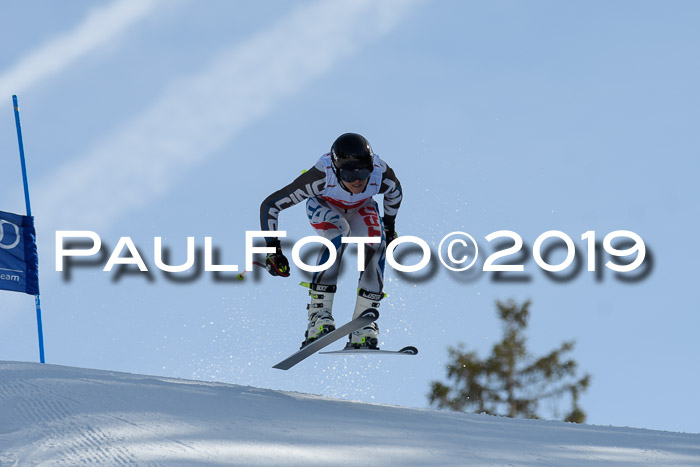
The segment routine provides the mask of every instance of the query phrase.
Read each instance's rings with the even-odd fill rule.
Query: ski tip
[[[412,355],[416,355],[418,354],[418,350],[416,347],[412,346],[408,346],[403,348],[398,352]]]
[[[379,312],[377,309],[373,308],[369,308],[361,313],[359,317],[364,318],[370,318],[373,320],[371,321],[376,321],[379,317]]]

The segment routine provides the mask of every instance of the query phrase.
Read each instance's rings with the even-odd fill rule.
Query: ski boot
[[[379,329],[376,322],[373,322],[368,325],[350,334],[350,339],[345,348],[353,348],[357,349],[361,348],[378,349],[378,337]],[[359,316],[361,313],[369,308],[378,308],[383,297],[383,293],[375,293],[369,292],[363,289],[359,289],[355,309],[353,315],[353,319]]]
[[[314,340],[334,330],[335,324],[332,314],[332,307],[336,289],[336,285],[325,285],[312,283],[308,285],[310,289],[309,293],[311,300],[307,306],[308,314],[308,326],[305,335],[305,340],[301,346],[302,348]]]

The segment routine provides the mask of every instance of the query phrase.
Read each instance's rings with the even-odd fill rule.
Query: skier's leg
[[[341,242],[342,235],[349,233],[349,225],[341,214],[316,198],[312,198],[307,201],[307,214],[311,223],[317,234],[329,239],[336,248],[337,257],[335,263],[325,271],[314,273],[309,293],[311,302],[307,305],[308,315],[308,324],[307,329],[302,347],[318,337],[335,329],[335,325],[332,313],[332,309],[335,293],[340,259],[345,246]],[[330,253],[325,246],[318,255],[317,264],[323,264],[328,260]]]
[[[376,202],[370,200],[366,205],[360,208],[349,221],[352,235],[364,237],[379,237],[382,241],[372,244],[366,244],[364,250],[365,259],[364,264],[364,270],[360,274],[357,300],[353,316],[355,318],[368,308],[377,308],[383,296],[383,278],[386,255],[386,240],[382,223]],[[362,346],[377,348],[378,338],[378,323],[374,322],[369,325],[353,333],[350,337],[350,344],[357,347]]]
[[[386,240],[383,226],[376,201],[370,200],[366,205],[357,210],[349,221],[352,236],[371,237],[382,239],[379,243],[366,244],[364,248],[364,271],[360,272],[359,282],[358,284],[359,288],[373,293],[381,294],[383,290],[383,279],[386,256]]]
[[[347,244],[342,244],[342,237],[350,234],[350,226],[343,212],[337,209],[318,198],[310,198],[307,202],[307,215],[311,224],[317,235],[321,236],[331,241],[336,250],[336,261],[326,270],[313,273],[312,282],[316,284],[332,285],[336,285],[340,268],[341,258]],[[330,253],[327,248],[323,247],[319,253],[317,260],[317,265],[323,264],[330,258]]]

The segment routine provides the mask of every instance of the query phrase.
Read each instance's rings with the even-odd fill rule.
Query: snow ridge
[[[227,384],[193,381],[30,363],[0,362],[0,465],[400,465],[479,465],[557,466],[596,465],[616,466],[643,465],[700,465],[700,435],[635,429],[578,425],[555,422],[522,420],[369,404]]]

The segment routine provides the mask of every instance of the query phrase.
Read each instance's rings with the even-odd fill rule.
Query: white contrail
[[[151,106],[106,140],[101,141],[84,155],[67,163],[38,185],[36,214],[42,225],[52,228],[59,224],[66,229],[103,229],[134,208],[141,208],[176,185],[188,171],[224,145],[239,132],[268,113],[285,98],[291,96],[312,80],[325,73],[342,58],[390,32],[414,5],[415,1],[394,0],[388,1],[331,0],[317,2],[299,9],[262,32],[218,55],[208,67],[195,75],[174,81]]]
[[[83,21],[72,30],[59,36],[51,37],[49,41],[22,58],[8,70],[0,74],[0,96],[8,96],[12,94],[20,94],[40,82],[66,69],[83,56],[112,40],[139,19],[143,18],[153,11],[160,0],[118,0],[105,6],[93,9]]]

